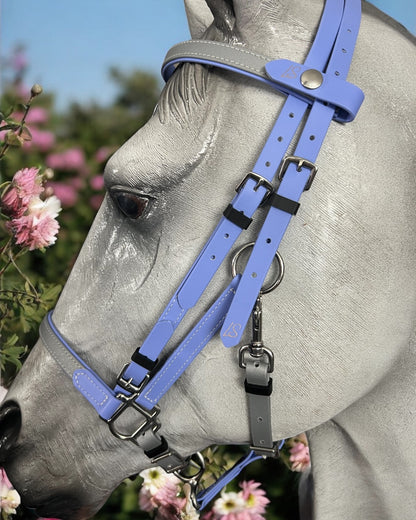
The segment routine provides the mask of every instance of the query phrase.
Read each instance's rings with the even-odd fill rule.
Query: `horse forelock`
[[[168,82],[163,90],[159,101],[158,110],[159,118],[162,124],[168,123],[172,118],[178,122],[181,126],[188,120],[189,116],[194,108],[201,105],[205,101],[208,77],[208,71],[206,67],[196,64],[184,63]]]

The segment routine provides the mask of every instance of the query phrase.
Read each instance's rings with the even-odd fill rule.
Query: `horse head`
[[[362,87],[367,97],[354,123],[332,123],[318,160],[320,170],[310,191],[302,196],[301,205],[279,248],[286,265],[284,281],[263,300],[263,338],[275,357],[271,403],[273,439],[278,440],[307,431],[312,452],[316,518],[367,518],[410,518],[414,512],[415,454],[408,451],[416,424],[414,325],[416,313],[416,283],[414,268],[416,236],[414,163],[415,92],[413,79],[415,51],[414,40],[384,15],[365,3],[361,29],[348,80]],[[170,78],[151,119],[116,152],[105,168],[107,194],[52,316],[56,326],[79,356],[112,388],[121,369],[152,328],[214,230],[237,185],[252,169],[287,96],[247,76],[186,62]],[[91,517],[120,482],[151,464],[138,446],[115,437],[39,340],[12,386],[0,413],[0,460],[25,503],[43,516],[80,520]],[[244,375],[238,365],[238,349],[225,347],[217,334],[160,401],[162,432],[172,449],[185,457],[211,444],[250,443]],[[187,12],[192,38],[230,43],[258,54],[303,63],[314,38],[322,13],[323,1],[277,0],[188,0]],[[202,297],[181,322],[166,352],[181,340],[231,279],[229,261],[237,247],[256,239],[268,209],[260,207],[251,226],[242,234]],[[406,470],[406,485],[400,476]]]

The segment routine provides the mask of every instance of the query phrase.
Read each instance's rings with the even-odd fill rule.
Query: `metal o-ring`
[[[274,290],[281,282],[283,278],[284,274],[284,263],[282,258],[278,251],[276,252],[274,258],[277,260],[279,268],[279,272],[275,280],[271,284],[266,287],[262,287],[259,294],[266,294]],[[253,247],[255,243],[254,242],[250,242],[241,247],[235,254],[233,258],[231,263],[232,277],[234,278],[237,274],[237,263],[239,258],[244,251],[250,247]]]

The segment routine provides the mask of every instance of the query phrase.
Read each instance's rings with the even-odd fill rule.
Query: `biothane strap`
[[[163,365],[159,366],[156,374],[144,387],[135,401],[138,405],[150,411],[154,410],[160,399],[174,383],[204,347],[220,329],[239,282],[240,277],[238,274],[231,282],[203,317],[193,328],[183,341],[176,348]],[[67,339],[63,337],[53,322],[52,312],[41,322],[40,335],[45,346],[57,363],[72,380],[74,385],[93,406],[101,418],[109,422],[120,406],[120,394],[128,395],[134,392],[133,384],[130,392],[126,389],[126,385],[118,386],[113,390],[81,359]]]
[[[309,104],[312,97],[335,108],[333,119],[339,122],[349,122],[354,119],[362,103],[363,97],[361,89],[339,77],[322,73],[322,82],[317,88],[313,82],[319,80],[319,76],[305,81],[305,87],[298,79],[305,73],[307,78],[310,68],[306,61],[304,65],[285,59],[273,60],[240,47],[231,46],[225,43],[202,40],[191,40],[175,45],[166,55],[162,69],[162,75],[167,81],[175,70],[175,65],[185,62],[199,63],[237,72],[261,82],[288,95],[294,95]],[[273,73],[269,73],[272,63]],[[310,92],[316,88],[316,92]]]
[[[236,294],[229,310],[221,332],[223,342],[227,346],[233,346],[239,344],[244,329],[255,301],[272,262],[275,252],[278,248],[291,218],[292,214],[284,209],[272,205],[265,220],[247,264]],[[324,105],[320,101],[315,101],[312,107],[294,154],[295,158],[288,161],[287,168],[281,170],[281,180],[276,194],[297,203],[300,197],[313,173],[314,164],[335,111],[334,107]],[[357,12],[360,8],[360,0],[352,0],[346,3],[344,14],[332,55],[326,69],[326,73],[328,77],[346,78],[350,65],[359,27],[357,20]],[[275,61],[266,65],[266,70],[271,77],[278,76],[281,72],[280,67],[276,66]],[[237,334],[229,334],[230,326]]]
[[[244,180],[231,204],[234,211],[232,220],[223,217],[200,254],[149,335],[136,353],[151,361],[155,361],[187,311],[196,304],[208,284],[243,229],[237,222],[239,212],[250,219],[266,195],[274,190],[271,183],[289,145],[308,108],[307,103],[290,94],[281,111],[277,121],[252,171]],[[307,67],[325,68],[336,38],[343,14],[344,1],[340,0],[331,0],[326,3],[317,35],[305,63]],[[139,385],[148,372],[141,362],[136,362],[133,354],[132,361],[124,373],[124,377]]]

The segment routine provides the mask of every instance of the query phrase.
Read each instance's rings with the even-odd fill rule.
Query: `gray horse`
[[[367,97],[355,121],[346,125],[332,123],[318,160],[320,170],[310,191],[302,196],[302,206],[290,226],[279,250],[286,262],[286,276],[280,287],[264,299],[263,339],[276,356],[272,401],[273,437],[277,440],[307,431],[312,453],[312,471],[308,494],[313,494],[313,517],[317,520],[414,520],[416,507],[416,356],[415,352],[416,280],[415,80],[416,42],[401,27],[364,2],[362,25],[348,80],[362,87]],[[169,81],[151,120],[112,157],[105,170],[107,194],[54,313],[54,321],[82,357],[110,386],[136,347],[143,341],[213,230],[223,210],[232,197],[235,185],[251,170],[286,97],[254,81],[232,73],[186,63]],[[115,438],[39,341],[12,387],[1,413],[1,458],[10,478],[27,504],[38,508],[39,515],[81,520],[94,515],[121,480],[150,465],[140,449]],[[161,401],[162,433],[180,454],[187,455],[212,444],[249,443],[246,399],[235,348],[226,349],[217,336]],[[188,0],[187,11],[192,38],[231,42],[272,58],[287,58],[302,63],[312,42],[322,13],[323,0]],[[226,265],[219,270],[207,294],[181,327],[181,336],[215,294],[228,284],[230,275]],[[128,219],[120,210],[113,195],[115,188],[136,193],[143,210],[139,219]],[[237,245],[251,240],[259,228],[253,225]]]

